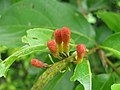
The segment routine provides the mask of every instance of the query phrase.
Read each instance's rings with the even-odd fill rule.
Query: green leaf
[[[55,0],[23,0],[15,4],[11,7],[1,16],[0,21],[0,41],[2,45],[6,45],[10,47],[16,47],[21,46],[22,42],[21,41],[21,36],[24,36],[27,29],[38,27],[45,28],[51,28],[55,30],[57,28],[61,28],[64,26],[65,26],[69,27],[72,31],[76,31],[81,33],[93,39],[94,39],[95,35],[95,33],[93,29],[89,23],[86,20],[80,13],[76,12],[76,8],[69,4],[59,2]],[[12,45],[11,43],[12,40]],[[58,9],[59,7],[59,11]]]
[[[49,29],[39,28],[33,28],[35,29],[31,29],[27,31],[27,37],[28,43],[32,46],[39,45],[43,44],[41,45],[45,45],[51,38],[53,34],[53,31]]]
[[[120,84],[114,84],[111,86],[111,90],[120,90]]]
[[[114,83],[114,77],[112,75],[106,74],[101,74],[99,75],[93,75],[93,81],[92,79],[93,85],[91,86],[93,86],[92,90],[98,90],[96,89],[103,90],[110,90],[110,86]]]
[[[90,85],[92,84],[91,77],[92,74],[91,73],[90,66],[88,60],[84,59],[83,58],[83,62],[81,64],[77,64],[75,70],[74,69],[74,74],[71,78],[71,81],[76,81],[77,80],[78,81],[84,86],[85,90],[91,90],[92,86]]]
[[[120,32],[118,33],[116,33],[107,38],[103,43],[101,47],[102,48],[107,50],[113,53],[113,54],[119,58],[120,58]]]
[[[115,32],[120,32],[120,26],[119,28],[120,24],[120,14],[119,14],[112,12],[101,12],[103,11],[97,13],[97,15],[106,23],[109,28]],[[111,19],[111,17],[112,17],[112,18]]]

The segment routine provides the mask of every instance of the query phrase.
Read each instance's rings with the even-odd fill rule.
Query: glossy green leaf
[[[65,26],[69,27],[72,31],[76,31],[81,33],[85,35],[94,39],[95,35],[95,33],[93,29],[90,25],[80,13],[76,12],[76,8],[75,8],[71,5],[64,3],[59,2],[55,0],[22,0],[11,7],[1,16],[0,21],[0,41],[1,43],[0,44],[9,46],[10,47],[17,47],[21,45],[22,44],[21,40],[21,36],[25,35],[25,31],[28,29],[37,27],[46,28],[51,28],[55,30],[56,28],[60,28],[64,26]],[[12,41],[13,44],[12,45],[10,41]],[[14,27],[16,28],[13,28]]]
[[[97,15],[106,23],[109,28],[115,32],[120,32],[120,26],[119,28],[120,24],[120,14],[112,12],[98,12]],[[111,17],[112,17],[112,18],[111,19]]]
[[[114,84],[111,86],[111,90],[120,90],[120,84]]]
[[[92,75],[91,77],[92,74],[91,73],[90,66],[88,60],[84,59],[83,58],[83,62],[81,64],[77,64],[75,69],[74,72],[73,76],[71,77],[71,81],[76,81],[77,80],[78,81],[84,86],[85,90],[91,90],[92,86],[91,87],[92,82],[91,79]]]
[[[119,58],[120,58],[120,33],[116,33],[112,35],[104,41],[101,47],[102,48],[107,50],[111,52]]]
[[[92,86],[92,90],[98,90],[96,89],[103,90],[110,90],[110,86],[114,83],[114,77],[112,75],[106,74],[102,74],[98,75],[94,75],[93,78],[92,82],[93,82]]]

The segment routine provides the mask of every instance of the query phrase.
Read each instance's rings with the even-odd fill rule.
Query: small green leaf
[[[115,32],[120,32],[120,26],[119,28],[120,24],[120,14],[112,12],[101,12],[103,11],[97,13],[97,15],[106,23],[109,28]],[[112,17],[112,18],[111,19],[111,17]]]
[[[119,32],[117,33],[116,33],[107,38],[103,43],[101,47],[100,45],[100,47],[107,50],[111,52],[116,56],[119,58],[120,58],[120,32]]]
[[[111,86],[111,90],[120,90],[120,84],[114,84]]]
[[[74,74],[71,78],[71,81],[76,81],[77,80],[84,86],[85,90],[91,90],[92,86],[90,85],[92,84],[91,77],[92,74],[91,73],[90,66],[88,60],[87,60],[84,58],[82,63],[81,64],[77,64],[75,70],[74,69]]]
[[[35,29],[31,29],[27,31],[27,40],[28,42],[31,46],[42,45],[40,44],[44,45],[50,40],[53,34],[53,30],[41,28],[33,28]]]

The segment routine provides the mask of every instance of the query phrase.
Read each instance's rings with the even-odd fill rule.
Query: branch
[[[120,73],[117,69],[112,63],[109,59],[106,58],[107,63],[109,64],[118,75],[120,78]]]
[[[67,66],[70,61],[71,63],[71,61],[74,56],[69,56],[69,57],[54,64],[49,68],[39,77],[37,81],[33,86],[31,90],[43,90],[44,87],[55,75],[62,70]]]
[[[103,65],[105,65],[107,63],[111,66],[116,73],[116,75],[117,73],[119,77],[120,75],[120,71],[119,73],[117,69],[110,60],[106,57],[104,52],[102,52],[104,51],[100,49],[98,52],[101,59],[104,63]]]
[[[90,55],[96,52],[99,48],[100,47],[95,47],[91,49],[90,49],[88,53],[88,55]]]
[[[106,59],[108,57],[106,57],[104,52],[102,51],[104,50],[98,49],[98,53],[102,62],[104,69],[105,67],[106,72],[108,67]]]

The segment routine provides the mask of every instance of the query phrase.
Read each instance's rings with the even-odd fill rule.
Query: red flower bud
[[[45,68],[46,66],[46,64],[42,62],[37,59],[32,59],[31,62],[32,66],[39,68],[42,68],[40,67]]]
[[[69,43],[70,37],[71,32],[69,28],[65,27],[63,27],[61,31],[62,42],[63,41],[65,43]]]
[[[52,53],[56,53],[57,52],[57,48],[56,44],[54,40],[49,40],[47,44],[47,45],[49,49]]]
[[[63,51],[67,53],[68,53],[69,49],[69,45],[70,37],[71,32],[69,28],[65,27],[63,27],[61,31],[61,35],[63,43]]]
[[[61,31],[59,30],[55,30],[54,33],[55,40],[57,44],[61,44],[62,42]]]
[[[78,63],[80,63],[82,58],[84,57],[86,50],[86,48],[84,44],[78,44],[76,47],[77,55],[77,59]]]

